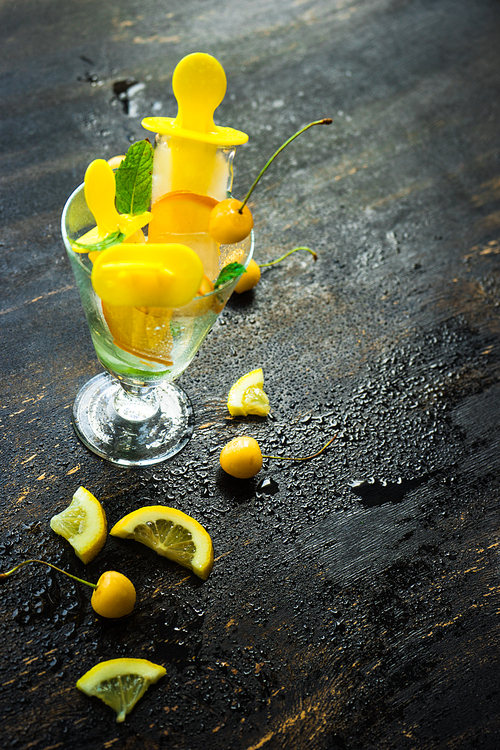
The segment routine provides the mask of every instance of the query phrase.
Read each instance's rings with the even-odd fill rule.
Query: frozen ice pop
[[[227,82],[223,66],[213,57],[205,53],[193,53],[183,58],[176,67],[172,79],[172,88],[178,104],[177,118],[163,117],[147,117],[141,122],[144,128],[158,134],[155,152],[155,162],[153,172],[153,203],[166,193],[178,191],[188,191],[200,195],[209,195],[217,200],[226,198],[228,171],[222,155],[217,158],[217,149],[233,147],[248,142],[247,134],[229,127],[215,126],[213,114],[224,98]]]
[[[161,244],[148,243],[141,246],[139,252],[135,244],[116,245],[98,254],[92,268],[92,284],[97,295],[106,303],[119,306],[144,306],[173,308],[185,306],[196,295],[203,277],[203,266],[197,254],[190,248],[184,245],[171,243]]]
[[[153,168],[152,217],[149,227],[149,240],[155,242],[180,242],[188,244],[201,256],[207,276],[214,279],[219,271],[219,246],[208,234],[209,215],[216,202],[225,199],[231,187],[233,148],[247,141],[249,137],[243,132],[214,124],[214,112],[224,98],[227,83],[225,73],[220,63],[213,57],[205,53],[193,53],[180,60],[173,74],[172,85],[178,105],[177,117],[147,117],[142,122],[143,128],[157,133]]]

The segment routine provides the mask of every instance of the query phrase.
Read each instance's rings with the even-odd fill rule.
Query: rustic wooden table
[[[1,746],[25,750],[123,748],[346,750],[496,750],[500,745],[499,609],[500,187],[500,7],[497,0],[251,0],[79,2],[9,0],[1,4],[1,357],[2,471],[0,545],[2,570],[28,557],[41,557],[94,581],[104,569],[118,568],[136,582],[138,607],[124,622],[99,620],[83,587],[42,567],[25,568],[2,585],[0,691]],[[266,271],[255,290],[232,300],[180,382],[195,404],[195,433],[184,451],[164,464],[141,470],[119,469],[88,452],[75,437],[69,417],[78,388],[100,370],[59,233],[61,208],[92,159],[124,152],[130,141],[146,136],[139,123],[146,114],[176,115],[170,75],[181,56],[196,50],[212,53],[225,66],[229,88],[216,120],[251,134],[235,160],[235,194],[242,195],[272,152],[299,127],[318,117],[333,116],[333,126],[313,129],[283,152],[253,195],[257,257],[262,263],[299,244],[316,249],[318,262],[299,252]],[[213,539],[217,561],[206,583],[136,543],[109,538],[102,553],[85,568],[48,520],[65,507],[79,484],[100,497],[111,524],[140,505],[162,503],[177,507],[203,522]],[[75,681],[98,660],[137,655],[165,665],[167,672],[119,726],[108,706],[77,691]],[[336,433],[335,443],[318,458],[301,464],[267,460],[255,480],[231,481],[219,469],[218,452],[231,437],[245,432],[258,438],[265,452],[298,455],[315,451]],[[268,420],[227,418],[227,390],[240,375],[262,365],[273,410]]]

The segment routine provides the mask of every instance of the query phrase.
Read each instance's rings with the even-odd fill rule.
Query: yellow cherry
[[[273,155],[267,162],[254,181],[247,194],[242,202],[229,198],[218,203],[212,210],[209,223],[209,233],[215,241],[221,244],[233,244],[241,241],[249,235],[253,227],[253,218],[246,204],[255,187],[267,169],[282,150],[301,134],[313,126],[332,123],[332,118],[324,118],[321,120],[312,122],[303,127],[287,140]]]
[[[208,230],[211,237],[217,242],[225,245],[239,243],[249,235],[254,225],[252,215],[247,205],[233,198],[228,198],[217,203],[212,210],[210,214],[209,225]]]
[[[235,438],[225,445],[220,454],[220,464],[223,470],[228,474],[236,478],[243,479],[247,479],[256,475],[261,470],[263,458],[260,447],[254,438],[247,436],[241,436]]]
[[[251,289],[257,285],[261,277],[261,273],[259,265],[252,259],[249,263],[244,274],[240,278],[235,288],[235,293],[242,293]]]
[[[131,613],[134,607],[136,599],[136,593],[135,588],[131,581],[121,573],[114,571],[107,571],[102,574],[97,583],[97,587],[94,591],[91,598],[91,604],[95,612],[100,615],[107,618],[119,618]]]
[[[129,579],[122,574],[115,571],[107,571],[101,575],[96,585],[71,574],[44,560],[29,559],[20,563],[10,570],[4,573],[0,573],[0,580],[4,580],[26,564],[37,563],[45,565],[73,579],[94,589],[91,599],[91,605],[96,613],[107,618],[119,618],[131,613],[135,605],[136,597],[135,587]]]

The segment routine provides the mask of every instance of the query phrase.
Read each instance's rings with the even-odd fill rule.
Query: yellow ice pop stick
[[[172,80],[172,88],[178,103],[178,112],[176,120],[180,129],[187,131],[195,131],[205,134],[213,132],[215,127],[213,118],[215,110],[223,100],[227,85],[225,73],[219,62],[211,56],[203,53],[196,53],[183,58],[175,69]],[[214,170],[217,146],[186,138],[176,138],[171,141],[172,157],[172,190],[188,190],[201,195],[207,194]]]
[[[225,94],[227,84],[225,72],[220,63],[213,57],[205,53],[193,53],[183,58],[177,65],[173,73],[172,85],[178,104],[178,113],[176,118],[166,117],[147,117],[142,120],[142,126],[146,129],[161,135],[171,135],[220,146],[235,146],[248,142],[248,135],[232,128],[214,125],[213,113],[221,102]]]
[[[176,67],[172,79],[172,88],[178,104],[178,111],[176,122],[179,128],[206,133],[215,132],[215,126],[213,117],[215,109],[220,105],[225,95],[227,84],[225,72],[221,64],[213,56],[203,53],[194,53],[183,58]]]

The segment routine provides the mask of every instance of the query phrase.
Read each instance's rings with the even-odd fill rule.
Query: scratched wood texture
[[[500,6],[497,0],[221,0],[121,1],[4,0],[0,5],[1,365],[1,566],[3,570],[28,557],[42,557],[92,581],[110,567],[129,575],[139,591],[137,608],[124,622],[104,621],[96,617],[83,587],[42,568],[25,568],[2,585],[0,620],[0,727],[3,747],[36,750],[67,748],[303,750],[496,750],[500,745],[499,609],[500,185]],[[124,152],[130,141],[142,137],[141,116],[177,112],[170,85],[173,67],[182,56],[197,49],[214,54],[226,68],[229,91],[216,120],[251,134],[235,160],[235,194],[242,195],[272,152],[301,125],[325,115],[335,118],[331,128],[315,128],[284,151],[253,195],[258,260],[266,261],[299,244],[318,250],[318,262],[298,253],[266,272],[256,290],[231,301],[181,382],[195,405],[196,429],[187,449],[166,464],[143,470],[119,470],[88,453],[73,435],[69,413],[78,388],[99,370],[59,232],[61,208],[92,159]],[[211,533],[217,554],[213,573],[205,584],[136,543],[109,538],[101,554],[86,569],[48,525],[81,483],[101,499],[111,523],[143,504],[166,503],[197,517]],[[76,679],[101,659],[139,655],[165,665],[167,673],[120,726],[109,707],[76,691]],[[334,444],[314,461],[295,463],[268,460],[254,481],[230,481],[218,467],[218,452],[229,438],[245,432],[258,438],[266,454],[305,455],[336,435]],[[269,419],[230,420],[224,406],[228,389],[238,376],[262,365],[273,410]]]

